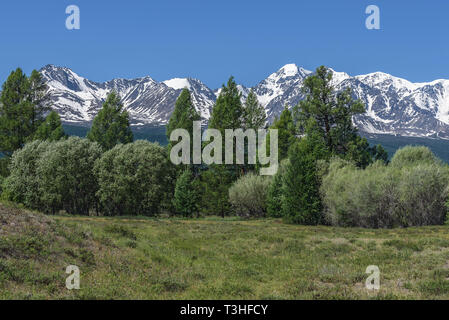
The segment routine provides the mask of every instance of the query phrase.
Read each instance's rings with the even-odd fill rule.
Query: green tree
[[[188,131],[190,138],[190,150],[193,151],[193,121],[201,121],[201,116],[195,108],[192,102],[190,93],[188,89],[184,88],[181,93],[177,99],[175,104],[175,108],[170,118],[166,131],[167,137],[169,142],[168,147],[169,153],[173,145],[177,143],[176,141],[170,141],[170,137],[173,131],[177,129],[184,129]],[[188,168],[196,168],[193,164],[193,153],[190,157],[190,163],[193,165],[180,166],[180,170]]]
[[[178,177],[176,183],[175,190],[173,198],[173,205],[177,213],[181,214],[186,217],[192,217],[196,213],[198,213],[198,210],[200,197],[197,183],[193,176],[191,170],[187,169]]]
[[[289,164],[289,160],[285,158],[280,164],[277,172],[272,179],[267,191],[267,214],[268,216],[277,218],[282,217],[282,200],[283,196],[282,192],[283,178],[285,170]]]
[[[201,120],[200,115],[195,108],[192,102],[191,97],[189,90],[185,88],[181,93],[177,99],[175,104],[175,108],[170,118],[166,131],[168,140],[170,140],[170,136],[172,132],[176,129],[184,129],[188,131],[191,138],[193,134],[193,122]],[[177,142],[169,142],[170,145]]]
[[[296,142],[296,132],[291,111],[289,110],[287,104],[279,117],[279,119],[275,119],[270,129],[278,129],[278,156],[280,161],[287,158],[290,146]],[[269,150],[270,142],[270,135],[268,135],[267,142],[267,147]]]
[[[89,140],[97,142],[101,145],[104,150],[108,150],[120,143],[125,144],[133,141],[133,134],[130,127],[128,111],[123,110],[120,96],[115,92],[113,90],[108,96],[101,109],[94,119],[92,127],[86,136]]]
[[[97,201],[95,194],[98,189],[98,184],[93,171],[95,162],[100,158],[102,151],[100,145],[78,137],[69,137],[69,138],[49,143],[45,151],[37,160],[37,166],[36,171],[39,181],[39,189],[40,199],[42,206],[41,210],[55,214],[62,209],[71,214],[88,215],[90,209],[95,208]]]
[[[213,108],[209,124],[209,128],[217,129],[221,131],[224,137],[224,129],[234,129],[243,128],[243,121],[245,112],[241,100],[241,95],[235,82],[233,77],[230,77],[226,86],[223,85],[221,91]]]
[[[44,120],[44,114],[50,110],[49,103],[50,105],[50,97],[47,91],[48,87],[43,78],[41,74],[37,71],[33,70],[28,80],[29,80],[30,98],[29,98],[34,107],[33,110],[31,122],[32,122],[33,132],[37,129]]]
[[[243,124],[245,129],[252,129],[257,130],[265,127],[266,120],[266,113],[263,107],[258,101],[257,97],[253,90],[251,89],[250,93],[249,93],[245,103]]]
[[[231,185],[244,171],[245,165],[238,165],[234,164],[230,165],[220,164],[209,166],[208,170],[202,173],[203,197],[203,209],[211,213],[217,213],[223,216],[230,212],[230,205],[228,199],[228,190]],[[241,100],[241,95],[235,82],[233,77],[230,77],[226,86],[223,86],[219,96],[213,108],[209,124],[209,128],[219,130],[223,138],[222,151],[222,160],[225,161],[225,129],[236,129],[243,128],[244,110]],[[235,161],[237,152],[233,152]],[[234,141],[233,149],[236,150]]]
[[[94,171],[99,184],[99,188],[97,194],[100,204],[100,210],[106,215],[142,215],[151,216],[160,212],[163,202],[168,197],[167,195],[173,196],[174,177],[175,175],[173,166],[167,155],[167,150],[156,143],[152,143],[144,140],[138,140],[134,142],[126,144],[119,144],[110,150],[105,152],[96,163]]]
[[[2,87],[2,92],[0,98],[0,152],[7,156],[9,156],[16,150],[22,147],[25,143],[31,139],[37,128],[42,121],[43,115],[46,110],[48,102],[48,97],[45,93],[47,88],[43,81],[41,76],[37,71],[33,71],[29,79],[19,67],[16,70],[11,73]]]
[[[23,148],[16,150],[10,158],[10,174],[5,180],[3,186],[3,196],[8,200],[25,205],[28,209],[42,210],[43,203],[41,202],[42,196],[40,187],[40,180],[37,174],[37,163],[49,146],[49,142],[34,141],[25,144]]]
[[[320,179],[317,166],[318,160],[326,158],[328,153],[326,146],[320,134],[318,124],[311,118],[307,126],[308,135],[300,139],[300,141],[293,144],[289,151],[289,163],[286,169],[283,177],[282,192],[282,211],[284,219],[289,222],[293,223],[309,225],[316,225],[323,222],[323,207],[321,201],[319,189],[320,187]]]
[[[229,189],[232,184],[237,178],[234,171],[228,170],[225,165],[213,165],[201,174],[202,197],[201,204],[201,208],[203,212],[211,214],[217,214],[223,217],[231,212],[230,209],[230,204],[228,199],[229,195]]]
[[[317,68],[315,75],[308,76],[304,82],[303,91],[306,97],[295,109],[295,115],[300,133],[307,135],[306,126],[308,119],[312,118],[317,122],[320,134],[324,139],[327,149],[333,154],[352,160],[362,167],[366,167],[370,163],[377,158],[385,158],[385,150],[376,147],[370,148],[366,139],[359,136],[357,129],[352,122],[352,117],[365,112],[365,108],[361,101],[353,99],[349,88],[341,92],[337,93],[332,85],[332,71],[323,66]]]
[[[64,131],[60,118],[57,112],[51,111],[46,118],[37,129],[37,130],[34,136],[35,140],[41,140],[56,141],[64,138],[67,136]]]

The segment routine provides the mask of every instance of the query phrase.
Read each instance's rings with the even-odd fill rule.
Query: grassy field
[[[388,230],[349,229],[287,225],[277,220],[238,221],[215,218],[196,220],[78,217],[50,217],[0,205],[0,299],[7,299],[262,299],[449,299],[449,231],[447,226]],[[72,263],[80,267],[81,273],[81,289],[69,291],[65,287],[65,268]],[[364,285],[367,276],[365,272],[367,265],[377,265],[381,272],[381,290],[373,292],[367,290]]]

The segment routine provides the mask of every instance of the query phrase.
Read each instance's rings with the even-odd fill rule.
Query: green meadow
[[[384,230],[287,225],[276,219],[251,220],[211,217],[200,219],[119,218],[64,216],[47,216],[8,205],[0,205],[0,299],[449,299],[449,231],[447,226]],[[65,285],[67,265],[78,265],[81,275],[80,290],[68,290]],[[365,272],[368,265],[377,265],[381,271],[379,291],[365,289],[365,282],[368,276]]]

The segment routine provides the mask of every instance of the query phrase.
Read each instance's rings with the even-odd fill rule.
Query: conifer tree
[[[228,201],[228,189],[232,184],[244,171],[245,165],[238,165],[234,164],[230,165],[220,164],[209,166],[209,170],[203,173],[202,181],[204,186],[203,203],[206,209],[213,213],[212,210],[216,210],[223,216],[228,213],[230,209],[230,205]],[[224,164],[225,158],[225,129],[238,129],[243,128],[244,118],[244,109],[241,100],[241,95],[235,82],[232,76],[228,80],[226,87],[224,84],[221,91],[213,108],[208,128],[220,130],[223,139],[222,144],[222,159]],[[235,164],[236,154],[235,141],[233,147],[234,162]],[[212,201],[216,204],[214,209]]]
[[[282,217],[282,197],[283,199],[282,189],[283,181],[285,170],[288,166],[290,160],[286,159],[280,163],[279,168],[277,172],[274,176],[268,189],[267,194],[267,214],[268,216],[277,218]]]
[[[177,213],[181,214],[186,217],[191,217],[198,212],[199,198],[199,193],[196,181],[195,181],[191,171],[192,170],[186,169],[178,178],[176,182],[175,190],[173,198],[173,205]]]
[[[60,118],[57,112],[51,111],[46,118],[37,129],[37,130],[34,136],[35,140],[41,140],[56,141],[66,137],[67,136],[64,131]]]
[[[87,137],[90,141],[98,142],[104,150],[112,149],[114,146],[120,143],[124,144],[133,142],[133,134],[130,127],[128,111],[123,110],[123,107],[120,97],[117,93],[113,91],[108,96],[101,109],[94,119],[91,130],[88,132]]]
[[[262,106],[258,101],[257,97],[253,90],[251,89],[250,93],[249,93],[245,103],[244,114],[244,127],[247,129],[252,129],[257,130],[265,127],[266,120],[266,114],[265,110]]]
[[[34,106],[33,110],[32,121],[33,130],[37,130],[37,129],[44,120],[44,114],[50,110],[49,104],[50,102],[50,97],[47,91],[48,87],[42,77],[41,73],[35,70],[33,70],[29,78],[30,94],[30,100]]]
[[[222,135],[224,136],[224,129],[237,129],[243,127],[244,113],[244,109],[241,100],[241,95],[235,82],[233,77],[230,77],[226,86],[223,85],[222,89],[213,108],[211,117],[210,119],[209,128],[213,128],[222,131]]]
[[[287,105],[286,105],[284,109],[279,118],[274,121],[270,129],[278,129],[278,152],[279,160],[285,159],[288,155],[288,151],[291,145],[296,141],[296,137],[295,126],[293,121],[292,114]],[[271,146],[270,145],[269,136],[268,134],[267,147]]]
[[[282,214],[286,221],[293,223],[309,225],[316,225],[323,222],[323,218],[322,205],[319,191],[320,185],[320,181],[317,168],[317,161],[326,158],[328,153],[325,143],[320,134],[319,128],[314,120],[310,119],[307,125],[308,135],[293,144],[288,153],[289,159],[289,163],[286,168],[283,176],[282,193]]]
[[[177,99],[175,104],[175,108],[170,118],[166,131],[169,142],[169,149],[174,142],[170,142],[170,136],[172,132],[176,129],[184,129],[188,131],[190,135],[191,139],[191,144],[193,143],[192,139],[193,135],[193,122],[201,120],[200,114],[198,112],[195,108],[192,102],[190,93],[188,89],[184,88],[181,93]]]
[[[40,124],[43,120],[43,115],[47,108],[49,102],[49,98],[46,94],[47,87],[42,79],[41,75],[37,71],[33,71],[29,79],[19,67],[16,70],[11,73],[2,87],[2,92],[0,98],[0,152],[4,155],[9,156],[16,150],[22,147],[26,142],[30,140]]]
[[[202,196],[202,210],[210,214],[217,214],[223,217],[229,214],[231,207],[228,199],[229,189],[233,182],[237,180],[237,178],[234,171],[229,170],[225,165],[211,165],[209,169],[201,174],[202,188],[203,193]]]
[[[371,149],[366,139],[359,136],[357,128],[353,125],[352,120],[353,116],[364,113],[365,108],[361,101],[353,99],[349,88],[341,92],[336,93],[332,83],[333,72],[325,67],[321,65],[314,74],[306,78],[304,82],[303,91],[305,98],[295,109],[295,116],[300,135],[307,135],[306,124],[310,118],[314,119],[318,126],[318,131],[324,140],[327,148],[332,154],[354,161],[361,167],[365,167],[372,162],[373,158],[385,158],[385,149],[375,147]],[[379,156],[376,152],[380,152]]]

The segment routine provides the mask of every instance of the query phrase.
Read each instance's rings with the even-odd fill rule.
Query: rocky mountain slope
[[[40,71],[48,84],[54,107],[64,122],[85,125],[92,121],[110,91],[115,90],[121,95],[124,106],[129,111],[132,125],[162,125],[167,124],[176,99],[185,86],[191,91],[194,104],[204,120],[209,119],[213,105],[221,89],[212,90],[199,80],[190,78],[185,79],[177,78],[161,82],[156,81],[149,77],[133,79],[116,79],[102,83],[94,82],[84,78],[67,68],[48,65]],[[365,102],[367,112],[353,119],[361,131],[368,133],[389,134],[408,136],[449,138],[449,80],[438,80],[427,83],[414,83],[380,72],[356,76],[351,76],[343,72],[334,72],[334,84],[338,91],[350,86],[355,97]],[[303,97],[301,90],[302,83],[312,72],[289,63],[252,88],[265,108],[270,122],[281,112],[286,104],[290,106],[296,105]],[[244,100],[251,88],[238,85]]]

